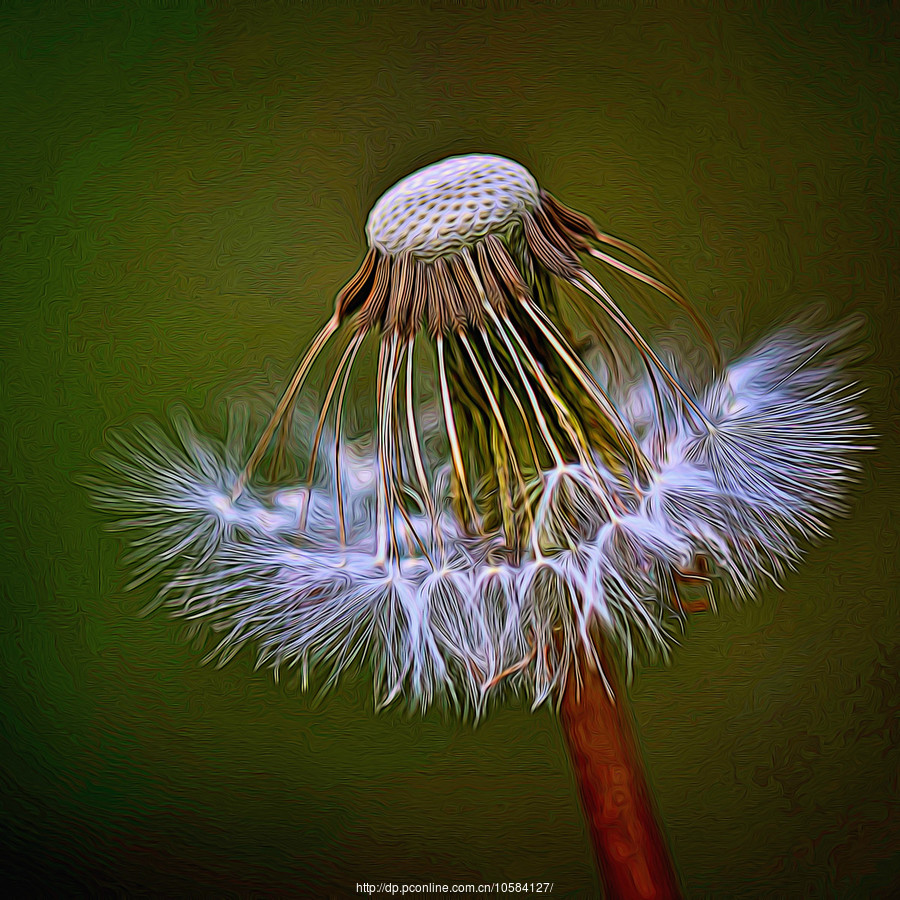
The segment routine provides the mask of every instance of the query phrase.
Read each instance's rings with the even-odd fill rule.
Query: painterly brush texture
[[[475,727],[438,711],[410,716],[398,703],[373,716],[372,682],[351,670],[323,704],[294,689],[303,667],[285,668],[278,686],[258,672],[250,645],[222,667],[197,665],[217,645],[164,614],[137,615],[178,565],[125,592],[137,571],[80,484],[118,434],[149,453],[162,440],[182,444],[172,421],[193,422],[196,435],[225,435],[217,413],[226,397],[266,410],[365,250],[364,219],[377,198],[402,176],[441,157],[483,151],[522,161],[546,189],[665,264],[708,325],[740,393],[769,372],[747,366],[810,305],[826,305],[830,322],[862,317],[865,358],[853,369],[876,443],[828,540],[803,541],[803,565],[752,586],[759,602],[688,617],[670,665],[638,665],[630,691],[643,753],[688,895],[893,897],[897,892],[897,528],[897,299],[896,12],[885,9],[622,10],[585,5],[475,8],[456,5],[241,5],[162,9],[9,3],[2,9],[4,162],[0,179],[2,556],[0,844],[6,881],[23,893],[290,894],[349,896],[359,880],[474,882],[549,878],[563,897],[598,894],[561,737],[547,704],[533,713],[524,670],[517,701],[508,677],[496,687],[508,699]],[[721,373],[684,336],[692,327],[681,311],[621,274],[606,287],[694,396],[732,416]],[[346,398],[346,479],[373,449],[359,438],[374,412],[377,353],[363,347]],[[249,491],[216,540],[258,522],[277,543],[300,514],[297,495]],[[785,533],[812,532],[822,508],[814,483]],[[234,472],[252,447],[218,461],[192,459],[181,446],[187,471]],[[794,488],[777,473],[760,484],[754,503],[782,502]],[[713,465],[729,448],[682,444],[688,465]],[[621,402],[636,426],[654,420],[639,381],[634,403]],[[331,431],[326,431],[316,484],[329,485]],[[347,531],[367,520],[347,495]],[[332,493],[310,512],[333,524]],[[808,362],[810,374],[829,364],[824,350]],[[265,423],[251,416],[244,427],[253,440]],[[308,386],[318,400],[329,385],[323,377]],[[706,587],[695,582],[684,600],[703,599]],[[300,409],[294,429],[317,422]],[[742,587],[722,581],[718,599]],[[776,417],[790,431],[789,408]]]

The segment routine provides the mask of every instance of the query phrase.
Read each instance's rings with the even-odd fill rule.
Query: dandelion
[[[276,674],[288,667],[324,672],[328,688],[355,659],[369,659],[381,704],[403,695],[422,709],[439,698],[478,714],[504,690],[528,692],[534,703],[557,699],[604,880],[613,896],[675,896],[677,884],[654,813],[617,683],[614,649],[630,661],[638,647],[665,653],[686,613],[713,604],[718,590],[743,598],[799,560],[804,540],[822,536],[854,471],[866,429],[831,342],[785,331],[690,391],[637,330],[595,269],[641,283],[691,314],[706,341],[712,339],[681,295],[664,281],[648,258],[543,191],[525,167],[502,157],[469,154],[432,165],[401,181],[376,203],[367,221],[368,253],[337,299],[333,315],[313,340],[254,447],[241,456],[249,425],[236,421],[224,450],[200,437],[180,418],[175,445],[154,430],[120,446],[107,462],[119,480],[97,491],[102,503],[140,533],[133,556],[137,583],[167,573],[159,596],[189,619],[211,623],[221,636],[211,656],[224,662],[249,641]],[[316,423],[303,428],[307,477],[302,483],[264,485],[257,472],[277,436],[276,456],[292,449],[297,399],[324,359],[337,360],[324,377]],[[372,440],[362,443],[344,437],[348,387],[367,341],[378,346]],[[574,335],[573,317],[587,324],[605,361],[597,366]]]

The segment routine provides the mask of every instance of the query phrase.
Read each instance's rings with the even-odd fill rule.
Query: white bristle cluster
[[[522,165],[498,156],[474,154],[450,158],[421,170],[398,183],[380,198],[371,211],[366,228],[370,246],[386,255],[395,256],[408,253],[418,258],[428,260],[456,251],[493,232],[501,232],[524,213],[533,210],[539,202],[539,188],[533,176]]]
[[[378,488],[363,477],[375,469],[377,457],[343,444],[340,476],[329,467],[335,448],[329,436],[320,456],[326,468],[318,485],[287,487],[269,496],[247,489],[236,502],[229,493],[238,476],[234,448],[247,442],[239,431],[223,449],[177,420],[178,446],[153,429],[139,441],[124,441],[106,458],[116,482],[94,487],[99,502],[120,518],[119,527],[143,533],[134,543],[135,584],[167,572],[160,594],[187,618],[207,621],[222,634],[213,655],[224,661],[249,641],[272,668],[319,666],[330,672],[329,685],[363,651],[372,658],[379,700],[386,702],[401,694],[424,707],[444,692],[463,706],[481,709],[495,686],[523,687],[540,703],[562,682],[579,645],[589,647],[591,623],[600,623],[630,655],[633,643],[664,647],[669,636],[665,613],[675,581],[702,555],[735,597],[750,597],[761,579],[777,580],[801,557],[801,541],[823,534],[828,520],[839,512],[866,429],[835,364],[817,351],[827,344],[785,332],[730,366],[703,391],[715,430],[698,436],[699,423],[666,402],[666,422],[631,423],[656,461],[650,487],[609,472],[598,459],[542,471],[535,492],[533,545],[517,560],[491,556],[491,538],[468,540],[450,513],[445,466],[437,457],[424,460],[434,475],[432,502],[439,513],[433,527],[423,513],[394,511],[391,528],[401,537],[397,558],[383,559],[377,552]],[[340,538],[335,494],[338,477],[347,489],[346,537]],[[648,381],[632,387],[644,401],[621,406],[652,410],[656,388]],[[424,410],[419,410],[425,447],[434,446]],[[784,460],[780,477],[770,472],[773,459]],[[661,428],[664,445],[652,449]],[[415,529],[417,542],[401,539]]]

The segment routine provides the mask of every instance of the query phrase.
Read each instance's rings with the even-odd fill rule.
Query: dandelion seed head
[[[823,535],[856,468],[866,429],[830,339],[782,331],[740,359],[686,387],[675,360],[662,360],[590,266],[599,261],[684,307],[687,301],[655,276],[636,267],[648,258],[545,193],[523,166],[499,156],[473,155],[445,160],[402,180],[376,203],[366,224],[370,252],[337,298],[333,316],[315,338],[249,455],[244,451],[255,432],[246,417],[222,445],[200,436],[183,416],[174,422],[175,442],[155,428],[122,442],[106,462],[114,478],[97,491],[98,500],[135,534],[132,557],[137,583],[160,576],[160,595],[176,614],[210,627],[216,638],[209,658],[223,664],[248,643],[257,649],[259,665],[321,672],[328,688],[356,663],[370,666],[379,706],[402,697],[421,709],[438,700],[480,714],[503,691],[523,692],[537,705],[562,688],[577,657],[594,658],[596,630],[603,629],[631,662],[637,646],[665,654],[673,622],[685,616],[680,591],[691,580],[745,599],[798,563],[804,541]],[[370,434],[359,442],[343,435],[347,390],[368,340],[377,346],[377,368]],[[307,405],[323,359],[332,367],[322,386],[316,423],[285,424],[302,391]],[[292,454],[307,475],[264,480],[262,463]],[[570,313],[594,328],[598,346],[585,349],[570,330]],[[559,285],[574,289],[573,309],[564,309]],[[625,358],[640,378],[615,379]]]

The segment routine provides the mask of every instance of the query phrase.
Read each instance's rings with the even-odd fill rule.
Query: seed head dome
[[[522,166],[506,158],[490,155],[473,154],[449,158],[419,171],[401,181],[383,195],[371,210],[366,227],[369,243],[372,248],[390,256],[407,253],[421,259],[433,259],[469,245],[489,233],[503,231],[508,224],[535,208],[539,202],[539,188],[533,176]]]

